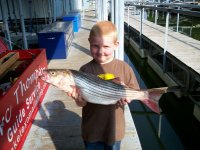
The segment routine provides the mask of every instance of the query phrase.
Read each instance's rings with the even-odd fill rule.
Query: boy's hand
[[[68,91],[67,95],[73,98],[78,106],[83,107],[88,103],[83,99],[81,97],[80,90],[75,86],[71,86],[72,88],[72,92],[71,93],[69,92]]]
[[[117,103],[118,106],[122,106],[127,104],[131,102],[132,101],[126,98],[121,98]],[[127,86],[126,86],[124,82],[120,81],[119,78],[116,78],[112,80],[114,82],[118,84],[120,84],[126,87],[129,87]]]
[[[131,102],[131,100],[126,98],[121,98],[117,103],[117,105],[122,106],[127,104]]]

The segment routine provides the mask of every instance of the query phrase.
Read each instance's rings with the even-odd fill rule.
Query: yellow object
[[[111,80],[115,78],[116,77],[112,74],[107,73],[105,74],[99,74],[98,77],[105,80]]]

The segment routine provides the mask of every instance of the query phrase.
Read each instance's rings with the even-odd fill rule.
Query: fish
[[[138,100],[142,102],[154,112],[160,114],[161,110],[159,106],[159,101],[161,97],[164,93],[171,92],[173,88],[168,87],[164,87],[148,89],[134,89],[130,88],[125,85],[122,85],[114,82],[110,80],[104,80],[99,77],[95,75],[71,69],[46,69],[40,77],[43,81],[48,83],[67,93],[73,91],[73,87],[77,87],[80,91],[81,96],[85,101],[96,104],[107,105],[115,104],[122,98],[126,98],[132,100]]]

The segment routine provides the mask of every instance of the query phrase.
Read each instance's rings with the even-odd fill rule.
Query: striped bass
[[[112,81],[108,80],[104,80],[92,74],[90,74],[74,70],[68,69],[48,69],[44,71],[44,73],[40,78],[44,81],[50,84],[55,86],[61,90],[65,91],[66,92],[72,92],[74,86],[79,88],[82,98],[88,102],[98,104],[106,105],[115,104],[122,98],[127,98],[131,100],[140,100],[146,105],[153,111],[157,113],[160,113],[159,102],[159,100],[163,93],[169,92],[170,91],[168,87],[155,88],[151,89],[143,90],[138,90],[132,89],[120,84],[118,84]]]

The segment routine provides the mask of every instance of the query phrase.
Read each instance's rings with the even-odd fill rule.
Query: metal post
[[[118,30],[118,21],[119,23],[118,18],[119,20],[118,11],[118,3],[119,5],[118,0],[115,0],[114,7],[114,11],[115,17],[114,15],[115,19],[114,17],[115,22],[114,22]]]
[[[160,139],[161,134],[162,122],[162,115],[159,115],[159,119],[158,130],[158,136]]]
[[[163,72],[167,71],[166,70],[166,54],[168,45],[167,41],[168,43],[168,35],[169,21],[169,12],[167,12],[166,19],[165,35],[164,43],[164,47],[163,60]]]
[[[29,24],[29,32],[32,32],[32,0],[27,1],[29,2],[29,15],[30,19]]]
[[[2,17],[4,25],[4,30],[3,28],[5,35],[6,39],[10,50],[12,50],[12,46],[11,42],[10,33],[8,25],[7,18],[5,11],[5,7],[3,7],[3,4],[5,4],[4,0],[0,0],[1,7],[2,13]]]
[[[192,37],[192,31],[193,27],[191,25],[190,30],[190,37]]]
[[[52,14],[51,5],[51,1],[48,0],[47,2],[48,4],[48,8],[49,20],[49,24],[53,23],[52,22]]]
[[[114,9],[116,8],[114,7],[115,3],[114,5],[115,1],[113,0],[111,0],[111,20],[114,24],[115,22],[115,15],[117,14],[113,13],[116,11]]]
[[[176,32],[180,31],[179,30],[179,13],[177,13],[177,25]],[[178,7],[178,10],[180,10],[180,7]]]
[[[23,39],[23,47],[24,49],[28,49],[28,47],[26,35],[24,21],[22,9],[22,4],[21,0],[18,0],[19,6],[19,14],[20,12],[19,16],[20,16],[21,27]]]
[[[145,19],[144,14],[145,16],[145,12],[143,7],[142,12],[143,10],[142,14],[144,15],[142,15],[143,21]]]
[[[102,10],[101,12],[102,8],[102,0],[98,0],[98,21],[101,21],[102,19]]]
[[[105,8],[105,3],[104,5],[105,0],[102,0],[101,4],[102,2],[101,7],[101,11],[102,15],[100,16],[102,16],[101,21],[105,20],[104,19],[104,15],[105,11],[104,12]]]
[[[156,9],[155,11],[155,24],[157,24],[158,15],[158,11]],[[157,5],[156,6],[157,8]]]
[[[118,0],[115,0],[114,3],[114,15],[115,13],[114,20],[115,21],[114,24],[115,24],[118,31],[119,31],[119,29],[118,22],[119,24],[118,18],[119,20],[118,11]],[[114,57],[118,59],[119,53],[118,49],[120,48],[116,49],[114,53]]]
[[[44,0],[42,2],[43,14],[44,12],[45,25],[47,23],[47,19],[45,18],[47,18],[45,8],[46,8],[44,2]]]
[[[8,16],[10,25],[12,25],[12,21],[10,12],[10,8],[8,0],[6,0],[7,7],[8,11]]]
[[[107,4],[107,0],[103,0],[103,20],[108,20],[108,13]]]
[[[143,11],[144,8],[141,7],[140,11],[141,9],[140,14],[140,50],[142,47],[142,31],[143,17],[143,13],[142,15]]]
[[[128,13],[127,11],[128,15],[127,18],[128,16],[128,25],[129,27],[129,23],[130,19],[129,21],[130,17],[130,15],[129,14],[130,12],[129,8],[129,4],[128,7]]]
[[[118,5],[118,11],[119,9],[118,13],[119,19],[118,25],[119,23],[118,28],[119,26],[118,30],[119,47],[118,51],[119,51],[118,55],[118,59],[123,60],[124,60],[124,0],[119,0]]]
[[[56,0],[53,0],[53,22],[56,22],[56,13],[57,15],[56,10]]]
[[[69,0],[69,8],[70,10],[69,11],[73,10],[72,9],[72,4],[71,0]]]
[[[127,15],[128,19],[128,38],[129,36],[129,31],[130,19],[130,8],[128,4],[128,17]]]
[[[84,4],[84,0],[82,0],[82,17],[83,19],[85,15]],[[96,15],[96,10],[95,12],[95,17]],[[96,3],[95,6],[97,5]]]
[[[17,33],[17,18],[15,10],[14,0],[10,1],[12,2],[13,12],[13,14],[15,22],[15,29],[16,31],[15,32]]]

